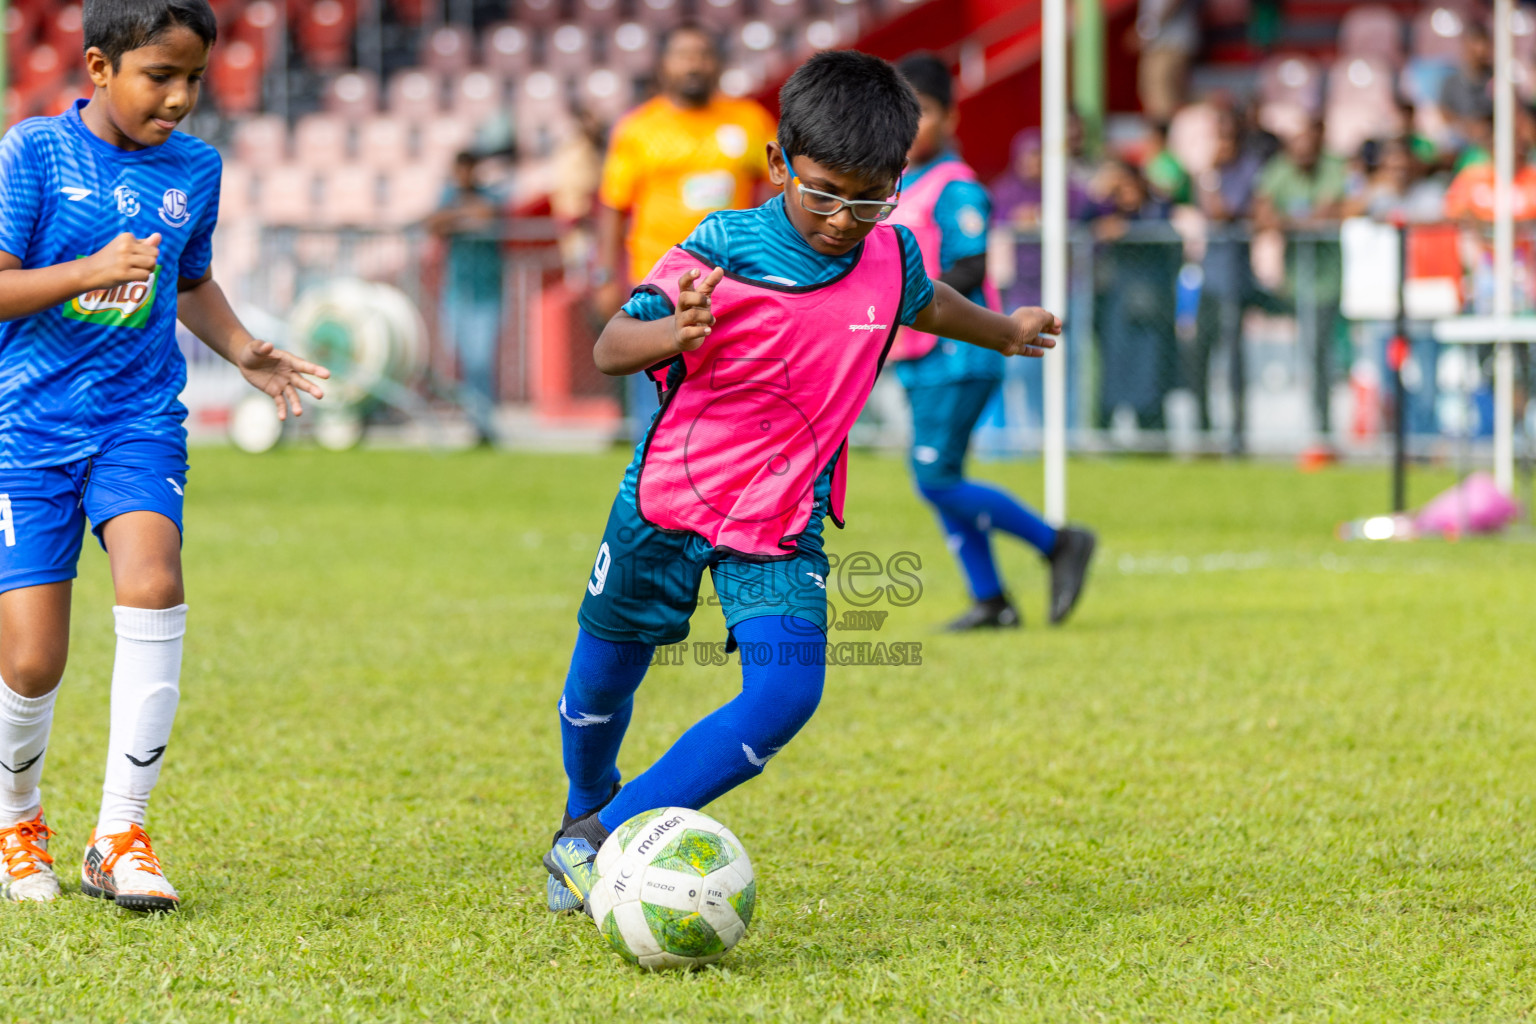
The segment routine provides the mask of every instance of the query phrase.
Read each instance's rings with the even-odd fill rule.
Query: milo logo
[[[65,317],[89,323],[123,327],[143,327],[147,322],[155,299],[159,270],[158,266],[146,282],[130,282],[86,293],[72,300],[63,307]]]

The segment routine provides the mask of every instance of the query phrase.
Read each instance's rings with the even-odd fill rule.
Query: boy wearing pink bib
[[[1023,619],[1007,592],[991,550],[993,533],[1015,536],[1034,548],[1050,567],[1049,622],[1057,625],[1070,614],[1082,591],[1095,544],[1094,534],[1077,526],[1056,529],[1007,491],[965,477],[965,462],[972,433],[988,407],[997,407],[1005,360],[995,352],[904,328],[898,335],[891,357],[910,401],[913,428],[909,462],[917,491],[935,512],[970,589],[973,605],[947,626],[951,631],[1020,626]],[[930,53],[906,57],[898,67],[916,93],[923,113],[909,159],[902,201],[891,221],[911,228],[921,250],[927,272],[975,302],[997,309],[1000,300],[986,279],[987,226],[991,213],[990,198],[969,167],[951,152],[956,115],[948,66]]]
[[[598,367],[608,374],[648,373],[661,390],[662,403],[620,486],[578,616],[580,631],[559,707],[568,792],[563,822],[545,862],[551,911],[582,907],[593,882],[594,853],[610,830],[641,811],[672,805],[698,808],[756,775],[805,723],[819,703],[825,671],[822,657],[826,636],[824,516],[842,524],[847,437],[902,326],[957,339],[1008,355],[1041,355],[1060,323],[1042,309],[1022,309],[1009,318],[976,305],[928,276],[912,232],[885,223],[897,207],[900,175],[920,116],[914,94],[887,62],[845,50],[817,54],[782,89],[778,140],[767,145],[771,182],[783,192],[758,209],[714,213],[660,261],[605,329],[594,351]],[[742,658],[742,692],[689,729],[653,766],[621,787],[616,761],[637,690],[655,647],[686,638],[705,569],[711,571],[732,647],[774,655]]]

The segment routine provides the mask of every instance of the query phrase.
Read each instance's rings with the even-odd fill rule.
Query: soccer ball
[[[729,829],[697,810],[671,807],[646,811],[621,824],[603,843],[594,862],[599,877],[588,901],[593,917],[606,941],[625,960],[646,969],[697,968],[718,960],[744,936],[754,913],[756,894],[754,872],[744,847]]]

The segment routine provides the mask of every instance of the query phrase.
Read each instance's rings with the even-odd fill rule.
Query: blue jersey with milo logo
[[[63,465],[91,455],[113,441],[138,436],[184,438],[185,409],[178,397],[186,382],[186,366],[175,340],[178,278],[200,278],[210,267],[212,233],[217,219],[222,160],[210,145],[178,131],[161,145],[133,151],[119,149],[91,133],[80,118],[83,99],[62,116],[25,119],[0,138],[0,250],[21,259],[23,269],[41,268],[92,255],[124,231],[142,239],[160,232],[159,265],[151,280],[86,294],[31,316],[0,324],[0,468],[35,468]]]

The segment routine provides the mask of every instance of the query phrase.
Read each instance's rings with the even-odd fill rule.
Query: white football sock
[[[39,785],[58,687],[43,696],[32,698],[21,696],[0,680],[0,765],[5,770],[0,770],[0,828],[34,817],[41,804]]]
[[[118,636],[111,691],[110,733],[102,803],[96,834],[124,832],[130,823],[143,824],[150,795],[158,779],[179,698],[179,683],[187,605],[166,609],[145,609],[117,606],[113,608]]]

